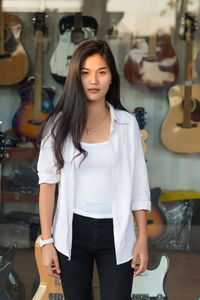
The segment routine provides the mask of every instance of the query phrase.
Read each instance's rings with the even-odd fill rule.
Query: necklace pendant
[[[87,134],[91,134],[91,131],[89,130],[87,130]]]

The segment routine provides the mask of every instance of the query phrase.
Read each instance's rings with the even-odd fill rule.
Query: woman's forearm
[[[136,224],[138,233],[138,239],[143,238],[143,239],[147,239],[147,220],[146,216],[147,214],[146,210],[135,210],[137,211],[132,211],[133,215],[135,219]]]
[[[39,202],[39,207],[40,219],[41,229],[42,239],[49,239],[51,236],[51,231],[53,214],[54,210],[55,196],[55,190],[56,184],[51,184],[43,183],[40,185]]]

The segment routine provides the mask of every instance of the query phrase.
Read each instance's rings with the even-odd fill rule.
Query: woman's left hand
[[[148,254],[147,239],[145,238],[140,238],[142,239],[138,239],[136,243],[134,248],[132,261],[131,264],[132,268],[136,269],[135,270],[133,277],[134,275],[134,277],[146,271],[148,260]]]

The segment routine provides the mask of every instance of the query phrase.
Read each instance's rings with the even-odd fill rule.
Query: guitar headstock
[[[48,15],[44,12],[42,13],[39,12],[35,13],[35,14],[33,18],[34,32],[38,31],[42,31],[43,35],[46,36],[47,36],[48,32],[48,29],[46,25],[46,20],[48,17]]]
[[[5,147],[6,141],[6,137],[4,133],[0,131],[0,165],[4,157]]]
[[[183,39],[186,40],[194,40],[194,35],[198,28],[197,23],[197,22],[194,15],[190,13],[185,13],[185,17],[182,19],[182,23],[184,26],[184,32]]]
[[[139,126],[140,130],[144,129],[145,125],[147,124],[146,120],[147,118],[146,114],[147,114],[144,108],[142,107],[137,107],[136,109],[135,107],[134,113]]]

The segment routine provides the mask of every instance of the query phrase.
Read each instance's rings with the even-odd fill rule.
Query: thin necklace
[[[85,128],[88,135],[90,134],[98,127],[104,122],[107,116],[107,112],[109,111],[106,111],[106,113],[102,121],[96,126],[90,129],[89,130],[86,126]]]

